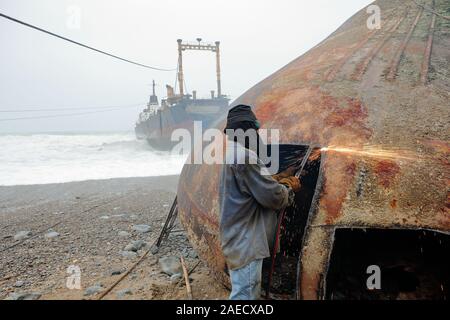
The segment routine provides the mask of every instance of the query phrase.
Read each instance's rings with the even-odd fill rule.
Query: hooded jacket
[[[280,184],[269,175],[265,166],[253,151],[246,149],[238,142],[226,140],[225,163],[222,167],[219,189],[220,193],[220,234],[222,250],[227,262],[229,269],[234,270],[238,269],[257,259],[262,259],[270,256],[270,251],[276,230],[277,220],[276,212],[287,206],[289,195],[288,188]]]

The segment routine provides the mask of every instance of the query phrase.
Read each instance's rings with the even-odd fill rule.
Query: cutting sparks
[[[336,152],[355,155],[363,157],[368,157],[385,159],[394,160],[404,160],[415,161],[419,160],[420,156],[416,153],[409,150],[389,150],[374,146],[365,146],[361,148],[337,147],[331,146],[321,148],[321,152]]]

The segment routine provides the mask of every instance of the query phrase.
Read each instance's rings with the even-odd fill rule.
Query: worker
[[[261,280],[263,259],[269,257],[275,236],[277,223],[277,212],[293,203],[294,193],[300,191],[300,182],[298,178],[288,173],[294,170],[275,177],[264,174],[265,165],[258,157],[257,150],[251,149],[247,139],[244,144],[235,133],[254,130],[258,138],[259,123],[250,106],[244,105],[239,105],[229,110],[225,132],[225,163],[222,167],[220,183],[220,236],[222,249],[229,271],[232,288],[230,300],[256,300],[261,298]]]

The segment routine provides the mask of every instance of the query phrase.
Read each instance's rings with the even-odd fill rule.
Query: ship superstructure
[[[158,98],[155,93],[155,85],[154,80],[152,86],[153,90],[146,108],[140,114],[135,129],[136,135],[138,139],[146,139],[153,147],[158,149],[167,150],[177,143],[171,140],[172,133],[175,129],[184,128],[192,132],[194,121],[202,121],[203,130],[207,128],[224,112],[228,110],[229,99],[221,92],[220,55],[220,42],[216,41],[214,44],[202,43],[199,37],[196,43],[183,43],[181,39],[177,39],[178,47],[178,61],[177,80],[179,93],[176,93],[174,87],[166,84],[167,97],[161,100],[161,104],[158,103]],[[215,53],[216,59],[217,94],[212,89],[210,98],[197,98],[197,93],[194,89],[191,94],[185,92],[185,83],[183,69],[183,58],[182,53],[187,50],[194,50],[211,51]]]

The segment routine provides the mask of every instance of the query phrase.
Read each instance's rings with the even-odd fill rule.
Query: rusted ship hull
[[[208,128],[221,114],[227,110],[228,106],[228,99],[224,98],[217,98],[215,99],[204,99],[198,100],[186,99],[173,106],[169,106],[164,108],[158,109],[154,114],[144,121],[139,121],[135,127],[135,134],[138,139],[146,139],[151,146],[159,150],[169,150],[180,141],[173,141],[172,134],[176,129],[187,129],[192,135],[195,121],[200,121],[204,129]]]
[[[389,299],[448,298],[449,290],[448,258],[450,226],[450,177],[449,156],[450,152],[449,77],[450,48],[449,21],[443,17],[450,11],[449,2],[444,0],[426,1],[425,9],[410,1],[380,1],[373,2],[380,7],[383,19],[381,29],[369,30],[366,23],[368,16],[365,10],[360,11],[323,42],[249,90],[232,104],[243,103],[252,105],[264,128],[280,128],[281,143],[287,144],[310,145],[314,144],[323,147],[312,198],[302,229],[302,240],[293,245],[298,246],[295,297],[305,299],[338,298],[335,258],[341,244],[350,241],[347,250],[352,250],[351,246],[366,243],[377,259],[356,262],[358,254],[350,255],[357,265],[379,264],[384,273],[401,264],[401,275],[416,277],[417,283],[415,291],[403,291],[399,289],[393,294],[364,293],[357,297]],[[218,225],[219,209],[218,194],[219,166],[205,165],[185,165],[181,175],[178,191],[180,219],[188,231],[189,239],[201,256],[224,284],[229,283],[225,261],[221,254]],[[433,260],[433,268],[427,269],[430,274],[435,270],[437,278],[426,282],[428,276],[421,273],[426,264],[422,259]],[[376,240],[385,238],[400,244],[397,251],[390,251],[388,243]],[[438,292],[428,295],[423,287],[431,282]],[[364,269],[358,281],[364,286],[367,277]],[[223,129],[224,121],[219,121],[216,126]],[[399,256],[399,260],[391,259],[390,254]],[[416,240],[415,252],[409,252]],[[361,235],[358,230],[368,231]]]

